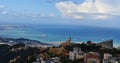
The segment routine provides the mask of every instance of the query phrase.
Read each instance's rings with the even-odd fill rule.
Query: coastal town
[[[0,40],[0,63],[120,63],[120,50],[119,46],[118,48],[113,47],[113,40],[108,40],[101,42],[98,43],[90,41],[77,43],[72,42],[71,36],[70,38],[65,41],[66,42],[60,42],[62,43],[58,46],[54,46],[49,44],[39,43],[39,44],[33,41],[34,42],[28,42],[31,40],[19,39],[19,40],[15,42],[13,39],[13,41],[9,39],[10,40],[4,38],[4,40],[3,39],[2,37]],[[6,41],[7,42],[4,42],[2,41]],[[23,42],[20,42],[21,41]]]
[[[120,63],[120,0],[0,0],[0,63]]]

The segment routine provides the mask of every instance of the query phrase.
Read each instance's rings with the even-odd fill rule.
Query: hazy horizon
[[[115,28],[119,28],[120,30],[120,24],[119,26],[120,20],[119,22],[120,13],[120,9],[119,4],[120,6],[120,1],[118,0],[114,1],[114,2],[111,0],[16,0],[1,0],[0,3],[0,23],[16,23],[25,24],[23,23],[32,24],[32,23],[39,24],[52,24],[69,25],[77,25],[92,26],[97,27],[95,26],[102,27]]]

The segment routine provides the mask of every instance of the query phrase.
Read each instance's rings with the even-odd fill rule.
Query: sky
[[[0,23],[19,23],[36,24],[53,24],[70,25],[82,25],[87,26],[102,27],[115,28],[119,28],[120,30],[120,24],[119,26],[120,20],[119,22],[120,18],[120,0],[87,0],[0,0]]]

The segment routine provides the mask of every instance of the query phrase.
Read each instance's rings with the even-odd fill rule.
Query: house
[[[108,60],[112,58],[112,55],[108,53],[104,53],[104,60]]]
[[[33,63],[45,63],[45,62],[42,58],[38,57],[37,56],[36,61],[32,62]]]
[[[111,54],[107,53],[104,53],[103,63],[115,62],[114,61],[114,59],[113,59]]]
[[[86,52],[84,59],[85,63],[100,63],[99,54],[95,52],[88,52],[87,54]]]
[[[116,63],[120,63],[120,54],[116,54]]]
[[[80,59],[84,58],[84,54],[82,53],[81,48],[77,47],[74,47],[72,52],[71,50],[69,53],[69,59],[71,60]]]

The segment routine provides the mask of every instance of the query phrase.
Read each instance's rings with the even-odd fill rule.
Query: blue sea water
[[[114,46],[118,46],[120,45],[119,41],[120,43],[119,37],[120,39],[120,31],[119,29],[105,28],[96,27],[82,26],[78,26],[62,25],[25,25],[27,26],[31,26],[27,28],[16,28],[9,30],[0,30],[0,36],[5,37],[19,38],[23,37],[21,38],[27,38],[41,41],[42,42],[64,42],[67,38],[72,37],[72,42],[85,42],[89,40],[93,41],[94,42],[101,42],[106,40],[113,39],[114,41]]]

